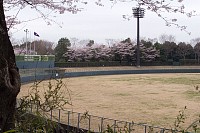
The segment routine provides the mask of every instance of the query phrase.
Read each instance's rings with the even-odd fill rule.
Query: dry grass
[[[200,74],[136,74],[134,75],[121,75],[99,76],[83,77],[64,79],[63,80],[67,86],[67,88],[71,90],[70,94],[71,94],[73,106],[67,108],[71,109],[77,112],[82,112],[89,111],[90,114],[100,116],[122,120],[129,121],[133,121],[139,123],[146,123],[156,125],[169,127],[173,127],[173,123],[180,110],[187,106],[186,116],[187,116],[186,124],[188,124],[198,117],[200,113],[200,93],[195,90],[195,85],[200,85]],[[23,85],[20,93],[18,97],[20,97],[27,94],[31,84]],[[47,83],[43,82],[40,87],[41,91],[45,88]]]

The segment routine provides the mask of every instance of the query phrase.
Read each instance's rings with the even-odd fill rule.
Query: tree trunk
[[[21,84],[20,83],[20,78],[19,74],[18,69],[16,66],[14,51],[9,38],[6,24],[3,5],[3,0],[0,0],[0,133],[12,129],[10,128],[14,128],[14,117],[16,101],[17,94],[19,93]]]

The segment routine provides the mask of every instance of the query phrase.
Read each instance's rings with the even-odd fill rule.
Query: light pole
[[[29,53],[31,56],[31,41],[30,43]],[[30,42],[31,40],[31,30],[30,32]]]
[[[28,29],[25,29],[24,32],[26,32],[26,56],[28,52],[27,43],[27,39]]]
[[[140,67],[140,43],[139,28],[139,19],[144,17],[145,10],[142,8],[140,8],[140,6],[136,8],[132,8],[133,12],[133,15],[136,19],[137,17],[137,49],[136,53],[137,51],[136,60],[136,66],[139,67]]]

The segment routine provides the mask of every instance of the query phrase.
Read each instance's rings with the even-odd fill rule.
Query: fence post
[[[131,123],[129,121],[129,133],[131,133]]]
[[[165,131],[165,129],[161,129],[160,133],[164,133]]]
[[[60,130],[60,108],[58,111],[58,122],[57,127],[59,133]]]
[[[89,115],[89,125],[88,129],[89,127],[88,131],[90,132],[90,128],[91,120],[91,115]]]
[[[147,126],[145,124],[145,133],[147,132]]]
[[[103,119],[105,118],[101,117],[101,121],[100,130],[101,133],[103,132]]]
[[[114,122],[114,133],[115,133],[116,121],[115,119]]]
[[[31,106],[30,104],[31,108],[30,112],[31,110],[31,114],[33,111],[32,110],[32,106],[33,106],[31,102]]]
[[[80,120],[80,113],[78,113],[78,123],[77,128],[77,132],[79,132]]]
[[[58,111],[58,122],[60,125],[60,108]]]
[[[67,132],[69,133],[71,131],[69,131],[70,119],[70,111],[68,111],[68,119]]]

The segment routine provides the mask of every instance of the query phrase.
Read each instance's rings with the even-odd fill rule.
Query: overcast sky
[[[40,38],[35,37],[35,39],[39,39],[51,41],[57,43],[61,37],[65,37],[70,38],[75,37],[79,39],[89,39],[94,40],[98,43],[104,43],[106,39],[117,39],[136,38],[136,27],[137,23],[135,18],[128,20],[123,19],[122,15],[132,15],[132,7],[136,7],[135,3],[118,3],[112,7],[111,4],[105,4],[104,7],[95,6],[94,2],[85,6],[83,11],[76,14],[65,13],[64,15],[58,15],[53,19],[59,24],[52,23],[52,25],[47,25],[44,20],[41,19],[18,25],[16,29],[12,29],[13,37],[18,40],[25,38],[25,34],[24,29],[28,29],[30,31],[28,34],[28,38],[32,40],[34,39],[33,32],[37,32],[40,36]],[[158,38],[162,34],[175,35],[177,43],[181,41],[190,42],[190,40],[195,38],[200,37],[200,27],[199,29],[200,21],[200,16],[196,16],[191,18],[185,17],[184,15],[168,14],[163,14],[171,18],[177,18],[180,25],[186,25],[189,32],[191,32],[191,35],[189,35],[185,32],[178,29],[174,26],[170,27],[165,26],[165,22],[154,13],[146,10],[144,18],[140,19],[140,36],[147,38]],[[185,4],[186,10],[195,10],[199,12],[200,0],[185,0]],[[34,18],[38,16],[35,12],[29,9],[22,10],[18,16],[20,20],[26,18],[24,19]],[[59,25],[63,26],[61,29]]]

